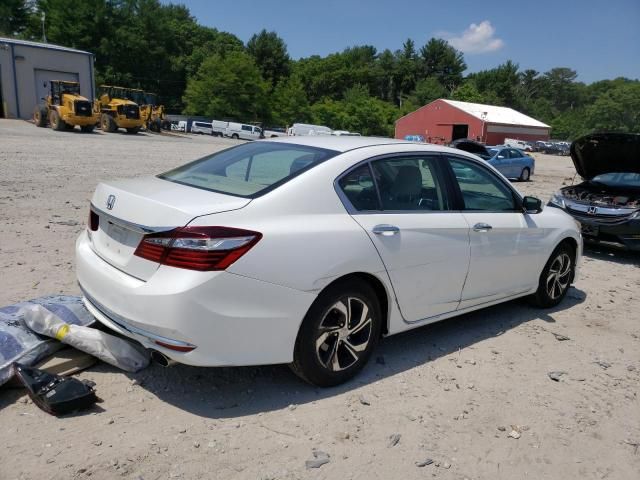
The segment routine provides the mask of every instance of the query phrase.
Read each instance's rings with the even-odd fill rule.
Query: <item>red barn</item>
[[[469,138],[490,145],[502,144],[505,138],[511,138],[529,141],[548,140],[551,127],[537,120],[510,108],[442,99],[438,99],[398,119],[395,125],[395,138],[402,139],[409,135],[420,135],[427,143],[446,144],[459,138]]]

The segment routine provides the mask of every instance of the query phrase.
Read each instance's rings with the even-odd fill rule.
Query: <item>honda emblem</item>
[[[108,210],[112,210],[114,206],[116,199],[115,195],[111,194],[112,195],[109,195],[106,202],[106,206]]]
[[[587,213],[592,215],[597,213],[598,209],[596,206],[589,206],[587,212]]]

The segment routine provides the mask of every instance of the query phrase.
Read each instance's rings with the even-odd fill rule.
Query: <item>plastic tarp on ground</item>
[[[17,361],[25,365],[32,365],[41,359],[50,355],[64,346],[61,342],[35,333],[26,326],[22,311],[23,307],[35,304],[42,306],[56,315],[68,324],[86,326],[90,325],[95,321],[92,315],[85,308],[80,297],[74,296],[48,296],[0,308],[0,386],[8,381],[12,375],[12,363]]]

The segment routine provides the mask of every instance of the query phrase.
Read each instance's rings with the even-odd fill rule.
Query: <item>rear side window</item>
[[[392,211],[440,211],[449,209],[449,202],[439,176],[439,170],[436,165],[437,159],[426,157],[394,157],[377,160],[360,166],[344,175],[339,182],[339,186],[354,208],[359,211],[379,210]]]
[[[338,154],[336,151],[298,145],[270,142],[256,142],[242,145],[222,151],[162,174],[159,178],[194,187],[249,198],[255,198],[283,184],[300,173]]]
[[[393,158],[374,161],[372,165],[379,190],[383,209],[399,211],[413,210],[434,211],[447,210],[448,206],[445,195],[438,178],[434,159],[428,158],[411,157],[409,158]]]

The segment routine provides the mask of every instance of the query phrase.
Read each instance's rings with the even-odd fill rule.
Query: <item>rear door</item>
[[[339,185],[351,206],[350,213],[367,233],[377,250],[390,276],[402,315],[407,322],[414,322],[455,310],[459,302],[469,262],[469,227],[461,213],[450,209],[450,200],[441,166],[442,158],[438,155],[421,154],[384,157],[358,167],[340,178]]]
[[[544,255],[544,244],[545,230],[538,227],[533,219],[522,211],[519,200],[509,185],[489,169],[471,160],[449,155],[448,160],[455,178],[462,213],[470,228],[470,261],[469,270],[461,298],[460,309],[515,295],[528,290],[537,284],[539,272],[537,270]]]

